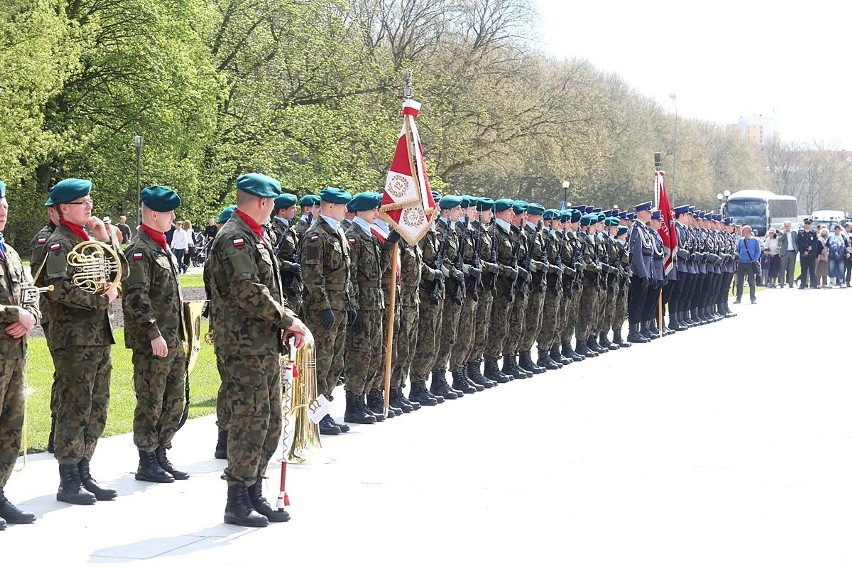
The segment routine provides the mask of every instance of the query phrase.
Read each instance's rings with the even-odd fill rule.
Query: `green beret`
[[[45,207],[52,207],[54,204],[51,198],[49,197],[44,204]]]
[[[50,192],[50,200],[54,205],[70,203],[89,194],[93,183],[89,180],[73,178],[69,178],[59,182],[53,186]]]
[[[584,215],[580,218],[580,226],[588,226],[597,223],[597,214],[588,214]]]
[[[609,227],[617,226],[621,223],[618,217],[606,217],[604,221],[606,226]]]
[[[222,210],[218,218],[217,223],[219,224],[224,223],[230,219],[236,209],[236,205],[231,205]]]
[[[289,193],[283,193],[274,199],[274,206],[276,210],[287,209],[295,205],[297,201],[297,196],[293,194]]]
[[[606,218],[606,215],[602,212],[598,212],[594,214],[597,218],[597,223],[603,222]]]
[[[439,202],[442,196],[439,192],[433,190],[431,193],[433,200],[437,203]]]
[[[157,212],[168,212],[177,209],[182,203],[180,198],[175,191],[167,187],[159,186],[152,186],[144,188],[141,192],[141,201],[150,209]]]
[[[572,210],[571,215],[571,223],[576,223],[580,221],[582,217],[582,213],[578,210]]]
[[[628,227],[624,225],[620,225],[618,228],[617,232],[617,236],[620,236],[628,232]]]
[[[381,194],[373,192],[363,192],[355,195],[347,204],[347,210],[354,212],[370,211],[379,207],[381,203]]]
[[[318,204],[320,200],[319,196],[311,194],[308,194],[299,199],[298,204],[303,207],[311,207]]]
[[[351,194],[347,191],[338,188],[330,187],[325,187],[320,193],[320,200],[325,202],[337,204],[347,204],[352,198]]]
[[[476,203],[476,198],[468,195],[463,195],[461,201],[461,207],[463,208],[467,208],[475,205]]]
[[[238,189],[255,196],[263,198],[276,198],[281,192],[281,186],[278,181],[264,174],[256,173],[250,173],[241,175],[237,178],[236,185]]]
[[[0,198],[5,198],[6,194],[6,185],[1,179],[0,181]]]
[[[529,204],[525,201],[519,200],[513,202],[512,207],[515,214],[520,214],[526,212]]]
[[[495,203],[492,199],[485,197],[478,199],[476,205],[477,211],[490,211],[494,209]]]
[[[514,202],[513,200],[504,198],[505,199],[500,199],[494,202],[494,208],[495,212],[501,212],[506,210],[512,208]]]
[[[527,208],[527,213],[531,215],[542,215],[545,211],[544,207],[537,203],[530,203]]]
[[[555,220],[553,219],[561,220],[561,211],[554,209],[548,209],[544,211],[543,216],[544,220]]]
[[[454,195],[449,195],[441,198],[439,202],[439,209],[444,210],[451,209],[461,205],[462,203],[462,197]]]

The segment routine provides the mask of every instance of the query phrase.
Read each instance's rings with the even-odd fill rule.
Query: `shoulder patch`
[[[351,244],[355,244],[356,240],[354,238],[350,238],[349,240],[348,238],[348,242]]]
[[[50,251],[56,251],[60,249],[61,248],[61,244],[59,243],[53,243],[49,248]]]
[[[142,260],[143,257],[143,253],[141,252],[134,252],[132,258],[134,260]]]
[[[41,239],[40,237],[37,241],[38,244],[45,244],[45,243],[47,239],[43,237]]]
[[[245,243],[244,239],[240,238],[236,238],[232,240],[233,246],[238,247],[243,247]]]
[[[310,237],[310,241],[313,242],[317,241],[319,238],[319,236],[317,235],[313,235]]]

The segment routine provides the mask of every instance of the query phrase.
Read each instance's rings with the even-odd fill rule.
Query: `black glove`
[[[335,322],[335,316],[331,308],[322,311],[322,325],[326,330],[331,329]]]
[[[288,269],[290,273],[294,274],[295,275],[301,275],[302,271],[300,264],[296,263],[291,263]]]
[[[654,282],[654,289],[662,289],[665,281],[659,279],[655,279]]]
[[[433,272],[433,280],[436,282],[443,282],[444,280],[444,276],[440,269],[434,269]]]
[[[364,327],[363,312],[360,310],[352,310],[353,316],[350,322],[350,325],[353,331],[360,334],[364,331]]]
[[[459,283],[463,283],[464,281],[464,274],[465,273],[460,270],[456,270],[454,275],[454,279]]]
[[[356,316],[356,310],[352,309],[348,309],[350,310],[347,310],[347,326],[352,326],[353,323]]]
[[[480,277],[482,272],[479,268],[471,266],[469,269],[469,274],[472,278],[476,279]]]
[[[528,271],[521,267],[518,267],[518,279],[525,283],[529,281],[530,277],[530,275]]]
[[[650,279],[647,277],[640,277],[640,281],[643,288],[648,288],[650,285]]]
[[[399,241],[400,237],[400,234],[394,230],[391,230],[387,237],[386,242],[390,244],[394,244]]]

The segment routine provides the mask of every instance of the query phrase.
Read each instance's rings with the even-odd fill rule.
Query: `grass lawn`
[[[27,403],[27,452],[38,452],[46,449],[50,425],[49,399],[52,382],[53,364],[44,338],[30,338],[28,342],[27,381],[32,391]],[[132,380],[131,350],[124,348],[124,329],[118,329],[115,334],[116,344],[112,349],[111,395],[107,421],[104,437],[131,432],[135,405],[135,396]],[[190,378],[190,418],[206,415],[215,412],[216,397],[220,382],[212,345],[202,344],[198,359]],[[202,338],[207,331],[207,321],[202,322]]]

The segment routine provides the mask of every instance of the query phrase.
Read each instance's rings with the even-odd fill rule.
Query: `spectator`
[[[760,258],[760,272],[757,276],[757,282],[759,286],[765,287],[769,287],[769,273],[771,258],[768,248],[763,248]]]
[[[171,247],[172,245],[172,241],[174,233],[176,229],[176,225],[172,222],[171,228],[164,233],[166,240],[168,246]]]
[[[123,241],[125,243],[129,243],[131,236],[131,231],[129,226],[126,221],[127,221],[126,216],[122,215],[119,218],[119,222],[117,226],[122,235]]]
[[[182,227],[186,233],[187,243],[187,251],[184,260],[184,265],[188,268],[191,264],[195,254],[195,233],[192,228],[192,223],[188,220],[184,220]]]
[[[182,222],[177,222],[174,225],[171,247],[177,261],[179,271],[185,273],[186,271],[185,256],[188,250],[188,238]]]
[[[206,241],[211,241],[217,235],[218,229],[215,217],[209,217],[207,222],[207,226],[204,231],[204,236]]]
[[[827,246],[828,232],[827,227],[819,229],[816,247],[817,253],[816,269],[817,287],[822,288],[831,287],[828,283],[827,279],[828,275],[828,259],[829,251]]]
[[[847,223],[845,229],[845,236],[847,240],[847,247],[845,257],[845,279],[846,287],[849,288],[852,281],[852,223]]]
[[[767,269],[764,273],[764,282],[767,283],[769,288],[775,288],[777,279],[778,281],[781,262],[778,254],[779,250],[779,240],[777,236],[777,232],[775,228],[770,228],[764,240],[764,251],[768,257],[768,265]]]
[[[779,279],[779,284],[782,289],[785,283],[792,289],[794,285],[794,277],[797,253],[797,242],[796,233],[792,232],[791,222],[784,222],[782,230],[778,238]]]
[[[845,270],[847,249],[849,245],[848,240],[843,234],[842,228],[839,224],[834,226],[834,233],[828,238],[826,247],[828,251],[828,268],[829,282],[841,288],[845,286]]]
[[[123,235],[119,230],[117,226],[111,224],[111,218],[107,216],[103,217],[103,222],[108,233],[113,241],[118,242],[119,244],[123,242]]]
[[[739,260],[737,268],[736,287],[736,298],[734,304],[740,304],[743,291],[743,285],[744,277],[747,275],[751,302],[752,304],[756,304],[755,276],[759,270],[760,254],[760,245],[757,239],[752,237],[752,231],[749,225],[742,226],[742,237],[737,243],[737,251],[739,256]]]

